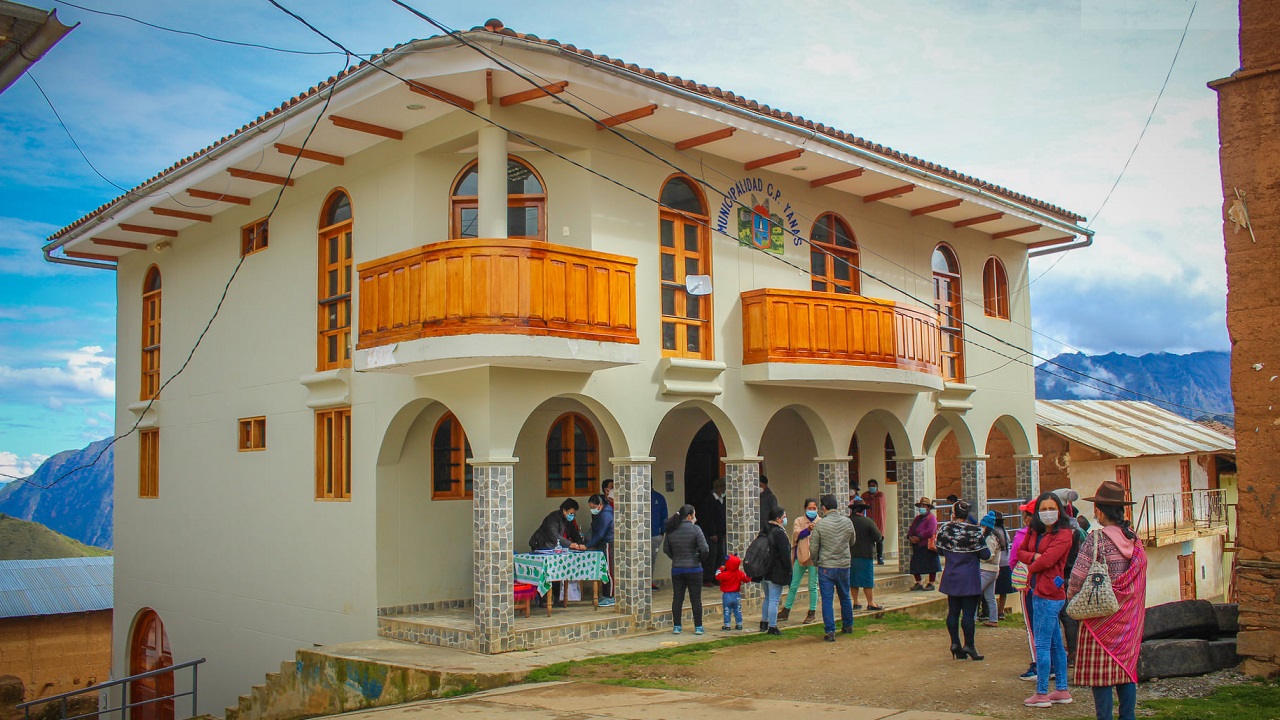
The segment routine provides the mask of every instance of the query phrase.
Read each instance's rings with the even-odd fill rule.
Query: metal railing
[[[106,715],[118,711],[120,720],[126,720],[126,711],[132,711],[133,708],[174,701],[178,698],[191,696],[191,714],[187,718],[194,718],[197,714],[198,665],[205,662],[205,657],[180,664],[142,673],[45,698],[41,698],[16,705],[15,708],[23,711],[26,720],[31,718],[31,707],[56,702],[61,704],[61,720],[82,720]],[[132,683],[144,679],[174,673],[187,668],[191,668],[191,691],[171,694],[138,702],[129,702],[130,687]],[[124,686],[120,705],[115,707],[100,708],[92,712],[69,716],[69,699],[81,695],[100,692],[116,686]]]
[[[1161,537],[1193,530],[1203,530],[1228,526],[1229,507],[1224,490],[1201,489],[1184,492],[1153,494],[1144,497],[1139,513],[1135,520],[1135,532],[1146,540],[1155,540]]]

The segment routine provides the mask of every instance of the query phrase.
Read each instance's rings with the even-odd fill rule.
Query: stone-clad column
[[[727,552],[743,557],[750,543],[760,531],[759,499],[760,457],[725,459]],[[744,600],[758,600],[760,596],[759,584],[743,584],[742,595]]]
[[[907,539],[909,527],[916,515],[915,504],[923,493],[926,481],[926,458],[899,457],[895,459],[898,490],[898,542],[899,552],[898,559],[900,572],[909,572],[912,546]]]
[[[1025,499],[1037,497],[1040,493],[1040,468],[1039,463],[1041,456],[1037,454],[1033,455],[1014,455],[1016,463],[1016,492],[1019,499]]]
[[[972,508],[971,513],[980,520],[987,512],[987,461],[990,456],[960,456],[961,484],[961,497],[971,503]]]
[[[651,507],[652,467],[654,457],[620,457],[609,459],[613,467],[615,514],[614,547],[614,594],[619,613],[635,615],[637,627],[647,627],[651,624],[652,606],[652,580],[653,574],[651,548]]]
[[[847,501],[849,490],[850,473],[849,468],[850,457],[836,457],[832,458],[814,458],[818,464],[819,496],[827,494],[835,495],[842,508]],[[791,517],[795,517],[797,512],[802,512],[801,508],[791,509]]]
[[[477,651],[483,653],[500,653],[512,650],[514,638],[513,586],[514,582],[513,553],[513,498],[515,457],[485,460],[469,460],[473,471],[473,519],[474,557],[473,561],[474,627]]]

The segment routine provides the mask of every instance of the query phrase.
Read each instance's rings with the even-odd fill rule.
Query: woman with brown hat
[[[931,591],[935,589],[934,585],[937,575],[941,570],[939,555],[936,549],[931,546],[936,534],[938,525],[932,500],[924,495],[915,505],[917,515],[913,520],[908,531],[908,540],[911,545],[910,565],[909,569],[915,581],[911,591]],[[928,574],[928,584],[923,586],[921,582],[923,574]]]
[[[1119,720],[1133,720],[1135,713],[1138,657],[1144,631],[1147,560],[1143,546],[1125,518],[1126,507],[1134,504],[1127,499],[1124,486],[1110,480],[1100,485],[1094,495],[1082,500],[1094,503],[1095,516],[1101,529],[1090,534],[1081,547],[1078,560],[1068,582],[1067,595],[1069,599],[1080,593],[1085,584],[1094,554],[1105,564],[1120,610],[1110,616],[1081,620],[1074,679],[1076,685],[1091,686],[1098,720],[1112,719],[1113,694],[1119,697]]]

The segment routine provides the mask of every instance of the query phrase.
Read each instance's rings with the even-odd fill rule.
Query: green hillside
[[[53,558],[110,556],[112,551],[85,545],[69,537],[60,534],[40,524],[0,514],[0,560],[52,559]]]

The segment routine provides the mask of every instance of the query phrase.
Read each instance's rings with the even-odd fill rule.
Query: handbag
[[[1026,565],[1020,561],[1011,569],[1011,582],[1014,589],[1020,591],[1027,590],[1029,586],[1029,571]]]
[[[1099,560],[1099,548],[1102,540],[1095,531],[1095,544],[1093,558],[1081,589],[1071,600],[1066,607],[1067,616],[1077,620],[1082,620],[1109,616],[1119,611],[1119,603],[1115,595],[1107,565]]]

